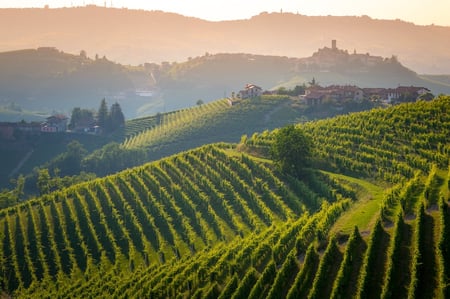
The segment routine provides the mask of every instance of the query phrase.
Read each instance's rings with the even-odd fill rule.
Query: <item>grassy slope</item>
[[[348,212],[347,212],[337,221],[332,230],[332,232],[336,233],[338,232],[346,234],[350,234],[356,225],[362,233],[366,232],[371,230],[379,211],[383,196],[383,187],[372,183],[367,180],[355,178],[340,174],[325,172],[331,176],[340,180],[354,184],[358,194],[358,202],[355,203]]]

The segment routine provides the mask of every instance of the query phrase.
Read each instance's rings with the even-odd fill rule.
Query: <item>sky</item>
[[[326,0],[206,0],[106,0],[0,0],[0,8],[43,7],[47,4],[50,8],[92,5],[122,8],[152,10],[159,10],[178,13],[187,16],[191,16],[213,21],[240,19],[246,19],[263,12],[289,12],[312,16],[326,15],[343,16],[347,15],[354,16],[366,15],[376,19],[399,19],[421,25],[434,25],[450,26],[450,0]]]

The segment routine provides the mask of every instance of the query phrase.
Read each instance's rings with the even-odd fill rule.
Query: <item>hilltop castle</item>
[[[310,57],[301,59],[302,66],[308,69],[315,69],[326,70],[344,65],[363,70],[368,67],[374,66],[381,63],[386,60],[380,56],[371,56],[369,53],[363,54],[356,53],[356,49],[351,55],[347,50],[342,50],[337,47],[337,40],[331,40],[331,48],[327,47],[321,48]]]

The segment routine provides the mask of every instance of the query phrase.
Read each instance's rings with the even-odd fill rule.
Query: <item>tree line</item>
[[[111,133],[122,127],[124,127],[125,123],[125,118],[120,105],[116,102],[108,109],[107,103],[105,98],[103,98],[98,109],[96,114],[93,110],[77,107],[72,110],[71,119],[69,125],[70,130],[78,131],[95,130],[95,133],[99,133],[106,134]]]

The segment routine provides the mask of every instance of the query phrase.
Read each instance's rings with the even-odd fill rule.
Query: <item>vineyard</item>
[[[191,255],[217,243],[231,241],[238,235],[243,236],[255,231],[260,231],[272,225],[297,218],[309,209],[314,209],[327,200],[323,197],[331,191],[324,188],[315,190],[297,181],[308,193],[300,197],[289,190],[277,175],[266,165],[257,163],[246,155],[234,157],[227,154],[226,150],[217,145],[205,147],[124,172],[119,175],[104,178],[70,188],[1,212],[0,228],[3,234],[2,259],[3,285],[8,291],[20,287],[29,288],[33,281],[45,281],[71,277],[77,273],[86,276],[97,271],[97,267],[112,265],[119,267],[142,268]]]
[[[127,120],[124,127],[117,130],[112,134],[111,139],[117,142],[122,142],[124,138],[129,138],[142,132],[158,125],[158,119],[159,115],[154,115],[145,117]]]
[[[294,122],[299,113],[291,106],[292,101],[282,96],[262,96],[264,97],[243,100],[238,105],[230,106],[226,99],[219,100],[186,109],[160,114],[145,118],[128,121],[122,133],[125,137],[122,142],[122,146],[127,149],[138,148],[144,148],[152,153],[151,158],[170,155],[206,144],[221,142],[237,142],[242,135],[274,128],[285,125],[290,122]]]
[[[110,176],[79,185],[0,211],[0,232],[2,236],[0,266],[2,291],[21,297],[52,297],[242,298],[450,298],[450,212],[449,207],[450,97],[440,97],[431,102],[421,102],[348,115],[300,125],[314,143],[314,166],[302,180],[280,173],[266,155],[276,130],[243,138],[238,146],[223,143],[204,146]],[[363,222],[353,220],[346,224],[350,229],[336,229],[344,216],[348,219],[365,218]],[[377,204],[375,210],[357,208],[364,202]]]
[[[124,146],[127,148],[148,146],[152,143],[161,142],[173,142],[172,138],[176,137],[181,131],[189,130],[198,126],[201,127],[205,125],[208,118],[214,119],[221,112],[229,107],[226,100],[217,101],[191,108],[163,114],[159,116],[159,125],[143,131],[124,141]],[[157,139],[162,139],[161,141]]]

